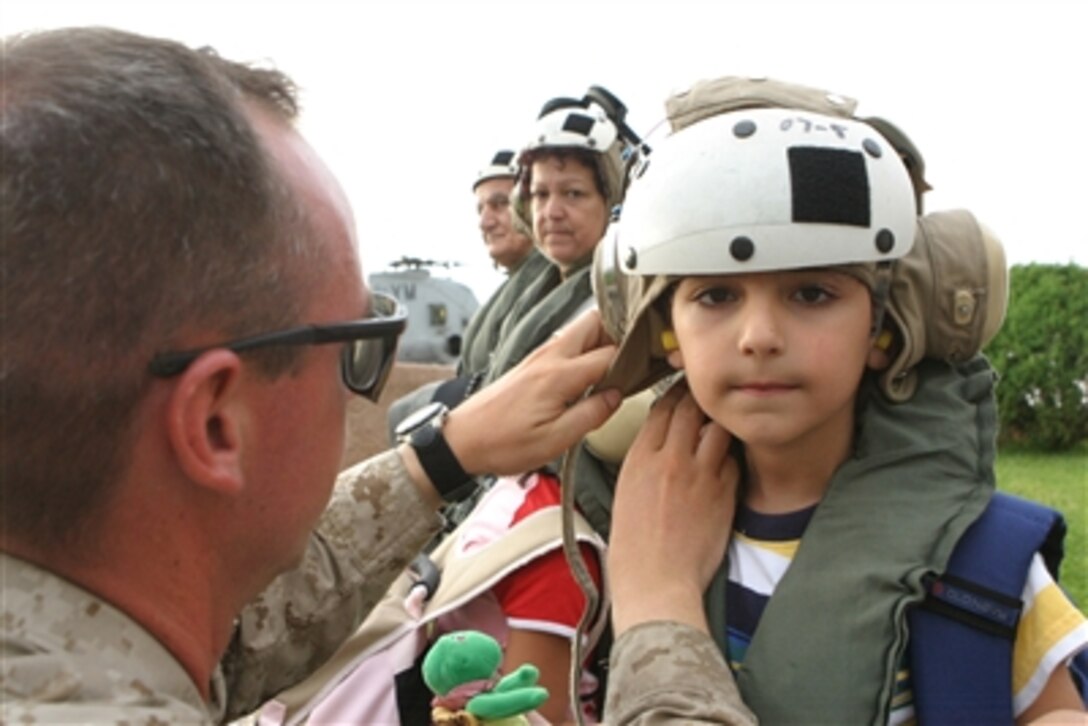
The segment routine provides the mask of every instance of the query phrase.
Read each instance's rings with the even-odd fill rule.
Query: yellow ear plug
[[[678,343],[674,332],[670,329],[666,329],[661,332],[661,343],[666,353],[672,352],[678,349]]]
[[[890,330],[884,329],[879,335],[875,343],[876,347],[881,350],[887,351],[890,347],[893,341],[893,335]]]

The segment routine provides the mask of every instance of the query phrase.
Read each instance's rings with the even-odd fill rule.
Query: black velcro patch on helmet
[[[596,121],[591,117],[586,115],[575,113],[570,113],[563,123],[562,130],[578,133],[588,137]]]
[[[793,222],[829,223],[868,227],[871,219],[870,194],[865,160],[861,152],[820,147],[791,147],[788,152],[791,180]]]
[[[492,165],[503,166],[511,164],[514,156],[514,151],[504,150],[496,153],[491,162]]]

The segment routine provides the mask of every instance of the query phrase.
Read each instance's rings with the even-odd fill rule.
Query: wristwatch
[[[465,471],[448,445],[442,430],[451,410],[443,402],[433,402],[411,414],[395,427],[397,441],[409,444],[414,450],[424,471],[444,501],[453,502],[461,501],[475,490],[476,483],[473,477]]]

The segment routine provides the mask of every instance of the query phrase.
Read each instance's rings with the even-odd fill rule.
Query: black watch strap
[[[465,471],[446,441],[442,431],[441,422],[432,420],[411,432],[408,441],[415,451],[422,468],[442,498],[448,502],[456,502],[468,496],[475,488],[476,483],[473,477]]]

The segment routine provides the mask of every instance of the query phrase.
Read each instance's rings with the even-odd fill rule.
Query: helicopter
[[[396,360],[416,363],[455,364],[460,356],[464,331],[479,306],[477,298],[468,286],[451,279],[432,275],[432,268],[453,268],[458,264],[407,256],[389,263],[389,270],[372,273],[368,276],[370,288],[394,296],[408,310],[408,325],[401,337]]]

